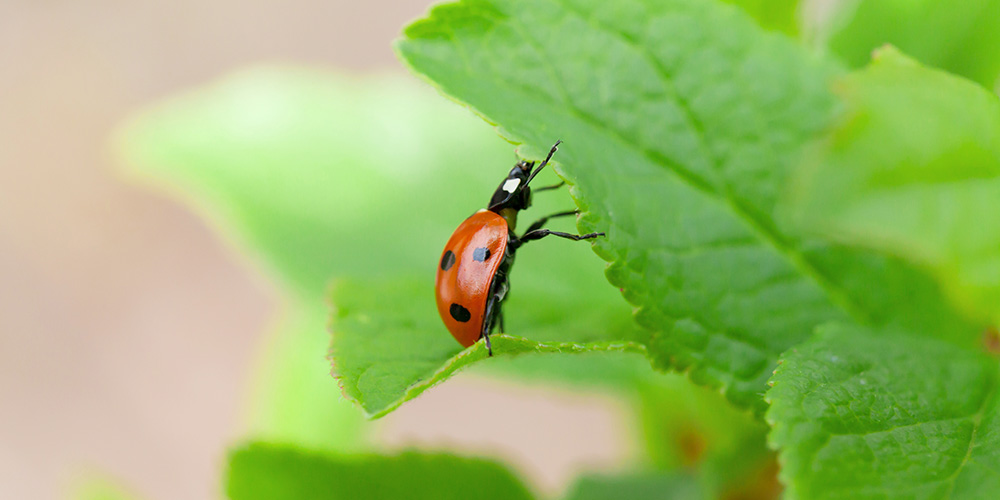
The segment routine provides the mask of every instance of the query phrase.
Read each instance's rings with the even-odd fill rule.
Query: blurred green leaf
[[[800,4],[800,0],[721,0],[724,2],[739,6],[754,18],[763,28],[793,34],[798,32],[798,24],[797,12]]]
[[[1000,457],[1000,408],[998,404],[998,361],[940,341],[846,326],[821,327],[815,339],[788,352],[772,380],[773,388],[766,394],[772,405],[766,417],[772,424],[771,442],[779,448],[787,499],[826,499],[927,498],[976,499],[991,498],[1000,487],[1000,473],[996,466]]]
[[[355,400],[373,417],[380,417],[470,364],[488,359],[483,341],[465,350],[450,336],[438,317],[429,280],[398,280],[339,284],[334,289],[333,301],[336,305],[332,351],[336,372],[348,397]],[[570,321],[547,324],[545,317],[551,305],[540,301],[516,309],[518,316],[537,318],[537,322],[532,328],[532,339],[495,334],[491,337],[495,358],[536,353],[636,352],[643,353],[645,348],[636,342],[610,337],[608,333],[614,330],[614,313],[610,321],[598,310],[582,310]],[[552,337],[575,340],[551,341]],[[591,370],[606,366],[599,362]]]
[[[330,340],[326,333],[329,320],[328,308],[321,305],[293,305],[284,312],[260,349],[251,381],[252,392],[249,403],[249,429],[244,438],[305,444],[316,447],[324,447],[343,452],[362,450],[368,446],[368,435],[364,426],[365,422],[351,402],[342,397],[340,387],[330,375],[329,365],[324,355]]]
[[[520,480],[507,469],[492,461],[441,454],[409,452],[393,456],[338,456],[303,450],[292,446],[264,443],[252,443],[231,452],[226,486],[228,497],[234,500],[309,500],[402,499],[493,499],[512,500],[533,498]]]
[[[690,471],[698,480],[702,491],[711,498],[728,498],[740,493],[739,498],[770,498],[775,496],[777,481],[774,454],[766,445],[767,427],[750,413],[733,407],[718,393],[706,388],[695,386],[682,375],[668,374],[656,380],[642,384],[640,389],[642,426],[646,438],[647,450],[653,464],[663,470],[672,471],[683,470]],[[770,490],[767,482],[770,478]]]
[[[974,80],[993,90],[1000,74],[1000,10],[1000,0],[965,0],[958,2],[947,0],[888,0],[866,1],[840,1],[840,9],[831,17],[832,27],[828,42],[831,49],[853,67],[860,67],[867,64],[873,51],[886,44],[894,45],[922,62]]]
[[[817,148],[815,160],[804,170],[795,184],[793,207],[804,228],[831,238],[901,256],[931,270],[959,306],[981,322],[1000,322],[1000,99],[967,80],[921,66],[892,48],[880,51],[870,67],[842,79],[836,86],[850,107],[848,115]]]
[[[835,318],[876,324],[902,322],[922,333],[940,334],[938,326],[959,321],[942,304],[936,284],[907,264],[864,251],[800,239],[773,216],[777,198],[804,145],[827,127],[838,106],[827,84],[839,70],[783,36],[766,32],[736,8],[698,0],[627,1],[611,9],[597,0],[495,2],[488,0],[469,0],[435,7],[428,18],[410,25],[398,48],[404,60],[450,95],[472,106],[512,141],[528,144],[538,154],[557,136],[565,140],[556,169],[574,185],[573,194],[584,213],[579,230],[608,232],[594,246],[599,255],[612,263],[606,275],[638,309],[637,320],[653,332],[648,350],[659,368],[690,369],[692,380],[723,388],[730,400],[762,410],[760,395],[780,353],[806,338],[812,327]]]
[[[623,476],[583,476],[571,488],[563,500],[617,500],[621,499],[640,500],[695,500],[709,498],[700,488],[696,478],[682,473],[661,473],[652,472]]]
[[[164,189],[199,212],[273,277],[287,294],[282,319],[260,349],[249,425],[254,436],[353,450],[364,443],[360,413],[345,401],[329,375],[326,288],[333,275],[388,275],[433,261],[461,213],[473,211],[495,186],[495,177],[478,175],[474,167],[483,158],[499,158],[498,167],[514,160],[509,148],[495,139],[495,134],[462,111],[403,78],[389,76],[353,79],[320,70],[262,67],[242,71],[213,84],[168,100],[141,113],[119,132],[116,144],[130,175],[156,188]],[[447,190],[447,186],[465,186],[469,189]]]
[[[403,239],[399,233],[448,236],[453,222],[485,202],[499,178],[478,171],[499,172],[515,159],[510,150],[470,116],[403,78],[391,76],[352,79],[321,70],[264,67],[242,71],[207,87],[170,100],[143,113],[120,133],[118,144],[130,172],[158,187],[168,186],[216,223],[217,230],[235,239],[259,259],[281,284],[307,301],[320,304],[332,276],[391,274],[425,266],[429,255],[437,254],[441,243],[432,237]]]
[[[140,497],[121,484],[119,480],[106,475],[102,472],[90,472],[74,483],[68,497],[74,500],[136,500]]]

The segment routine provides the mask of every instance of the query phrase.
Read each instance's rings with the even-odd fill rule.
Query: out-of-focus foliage
[[[664,471],[692,471],[705,495],[712,498],[741,493],[748,498],[768,498],[766,486],[758,483],[770,475],[772,484],[776,482],[774,454],[765,446],[767,427],[750,413],[734,407],[716,392],[703,388],[692,388],[690,381],[683,377],[668,374],[657,380],[640,385],[641,412],[640,417],[648,453],[652,462]]]
[[[681,473],[668,474],[660,473],[646,473],[618,477],[596,476],[585,476],[581,478],[571,488],[563,500],[614,500],[627,498],[640,500],[664,498],[673,498],[689,500],[696,500],[708,498],[700,488],[696,480],[692,476]]]
[[[799,29],[798,15],[800,0],[721,0],[724,2],[739,6],[754,18],[763,28],[793,34],[797,33]]]
[[[843,0],[838,2],[840,9],[831,17],[827,43],[830,49],[853,67],[863,67],[870,59],[873,51],[886,44],[895,45],[904,52],[924,63],[973,80],[993,90],[999,82],[1000,70],[1000,7],[1000,0]]]
[[[412,452],[391,456],[367,455],[339,456],[304,450],[292,446],[261,443],[252,443],[234,451],[230,457],[226,492],[231,500],[285,500],[312,499],[317,500],[392,499],[464,500],[472,498],[487,500],[527,500],[534,498],[525,487],[508,469],[494,462],[445,454],[428,454]]]
[[[496,184],[492,175],[515,161],[511,149],[460,109],[436,98],[432,93],[400,77],[350,79],[320,70],[263,67],[240,72],[201,90],[165,102],[137,117],[120,137],[119,143],[131,171],[161,185],[166,183],[212,219],[220,230],[246,248],[285,289],[312,303],[323,303],[332,276],[390,276],[400,271],[427,267],[427,256],[438,253],[441,243],[433,236],[450,233],[451,226],[482,204]]]
[[[901,256],[933,271],[958,306],[985,321],[1000,323],[1000,124],[1000,101],[993,95],[970,81],[925,68],[892,49],[880,51],[871,66],[839,81],[836,87],[848,106],[848,114],[815,152],[815,164],[801,173],[793,193],[793,211],[805,227],[843,242],[872,248]]]

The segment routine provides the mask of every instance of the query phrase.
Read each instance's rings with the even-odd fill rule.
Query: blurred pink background
[[[160,98],[200,85],[251,62],[295,62],[358,71],[400,69],[388,45],[403,25],[426,11],[427,0],[384,0],[373,2],[182,0],[166,2],[4,0],[0,6],[0,406],[0,499],[62,498],[87,470],[112,474],[143,499],[204,499],[221,497],[220,472],[226,447],[238,439],[249,374],[258,343],[276,312],[275,293],[190,211],[170,199],[120,181],[115,175],[108,134],[131,112]],[[436,389],[379,423],[379,439],[388,449],[416,443],[498,454],[515,462],[535,487],[556,492],[582,466],[614,466],[634,453],[625,412],[607,398],[522,389],[461,377]],[[496,433],[482,434],[483,421],[497,422]],[[538,435],[522,432],[533,425],[550,430]],[[440,407],[464,407],[443,418]]]

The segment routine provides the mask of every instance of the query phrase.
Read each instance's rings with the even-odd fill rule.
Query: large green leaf
[[[877,0],[873,1],[841,1],[839,12],[832,16],[828,43],[831,49],[854,67],[864,66],[869,60],[873,51],[886,44],[893,44],[922,62],[970,78],[992,90],[998,82],[1000,70],[1000,1],[995,0]]]
[[[788,352],[772,380],[773,388],[766,394],[772,405],[766,416],[773,426],[771,442],[780,449],[781,473],[788,499],[833,499],[920,498],[981,499],[994,497],[1000,486],[1000,406],[998,402],[998,361],[940,341],[841,326],[822,327],[815,339]]]
[[[830,123],[838,105],[827,84],[839,70],[781,35],[766,32],[738,8],[700,0],[602,2],[595,0],[496,1],[468,0],[436,7],[427,18],[411,25],[397,47],[405,60],[444,92],[470,105],[512,141],[525,143],[535,158],[557,137],[566,140],[558,155],[560,173],[575,185],[573,193],[584,214],[579,225],[582,231],[606,231],[609,236],[596,242],[596,252],[611,263],[606,276],[637,309],[638,321],[652,331],[649,352],[659,367],[690,369],[695,380],[723,388],[732,401],[762,409],[760,395],[780,353],[805,338],[815,325],[834,319],[876,324],[900,322],[923,334],[939,334],[957,320],[942,305],[937,285],[906,264],[868,252],[799,239],[774,216],[775,203],[803,145]],[[969,335],[953,328],[948,334]]]
[[[921,66],[892,49],[881,50],[870,67],[842,79],[836,86],[849,106],[849,114],[816,150],[814,160],[802,172],[793,192],[795,212],[805,228],[830,238],[902,256],[932,271],[959,306],[981,321],[1000,322],[1000,101],[997,96],[966,80]]]
[[[303,450],[295,447],[265,443],[252,443],[234,451],[230,457],[226,491],[231,500],[318,500],[393,499],[485,499],[512,500],[533,498],[518,478],[501,465],[487,460],[460,457],[452,455],[409,452],[394,456],[338,456]]]

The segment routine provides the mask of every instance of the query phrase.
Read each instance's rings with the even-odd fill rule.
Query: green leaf
[[[799,0],[721,0],[727,3],[739,6],[754,18],[763,28],[793,34],[798,33],[798,25],[797,12],[800,4]]]
[[[980,322],[1000,322],[1000,99],[967,80],[921,66],[892,48],[880,51],[872,65],[839,81],[837,87],[849,107],[849,113],[816,149],[814,160],[800,174],[793,191],[793,205],[803,227],[829,238],[898,255],[932,271],[959,307]]]
[[[831,17],[832,23],[828,43],[832,51],[839,55],[854,68],[866,65],[873,51],[886,44],[893,44],[922,62],[974,80],[990,89],[997,85],[1000,68],[1000,0],[964,0],[960,2],[945,0],[879,0],[842,2],[840,11]]]
[[[265,443],[252,443],[231,452],[226,486],[228,497],[234,500],[314,500],[395,498],[418,499],[529,499],[533,497],[519,480],[507,469],[495,462],[451,455],[408,452],[393,456],[362,455],[340,456],[308,451],[289,446]]]
[[[636,500],[671,499],[696,500],[709,497],[701,490],[697,481],[693,476],[679,473],[663,473],[651,472],[624,476],[599,476],[593,475],[581,477],[571,488],[563,500],[605,500],[632,499]]]
[[[632,1],[609,3],[592,0],[500,1],[468,0],[436,7],[427,18],[411,25],[397,47],[404,60],[448,94],[472,106],[512,142],[523,142],[536,158],[557,138],[565,139],[556,169],[574,185],[573,194],[584,213],[579,224],[580,231],[606,231],[609,236],[596,242],[595,251],[611,263],[606,276],[637,309],[638,322],[652,331],[649,352],[659,368],[690,369],[693,380],[722,388],[731,400],[763,410],[761,395],[779,354],[807,337],[814,326],[835,319],[877,324],[901,321],[921,333],[936,334],[957,320],[943,307],[938,286],[909,265],[868,252],[800,239],[774,216],[776,200],[804,144],[827,127],[838,106],[827,85],[839,69],[780,35],[766,32],[737,8],[700,0]]]
[[[465,350],[448,333],[438,316],[432,293],[432,280],[400,279],[390,281],[341,282],[334,288],[333,301],[336,306],[333,328],[332,356],[336,373],[347,396],[359,403],[372,418],[381,417],[459,370],[479,361],[497,362],[499,358],[539,353],[579,354],[593,352],[644,352],[644,345],[624,339],[607,340],[609,332],[615,330],[615,322],[606,316],[618,317],[621,331],[630,331],[627,315],[614,314],[621,311],[616,307],[606,310],[583,308],[570,321],[551,320],[550,303],[538,301],[513,309],[523,322],[531,324],[532,339],[499,334],[491,336],[494,358],[488,359],[485,345],[482,341]],[[618,365],[604,365],[599,360],[596,364],[617,371]],[[608,374],[592,365],[589,370]],[[575,340],[551,341],[555,338]]]
[[[821,327],[815,339],[788,352],[772,380],[773,388],[766,394],[772,405],[766,417],[772,424],[771,443],[780,449],[781,476],[786,488],[786,499],[821,499],[928,498],[975,499],[992,497],[1000,486],[1000,407],[998,403],[998,361],[937,340],[844,326]]]

